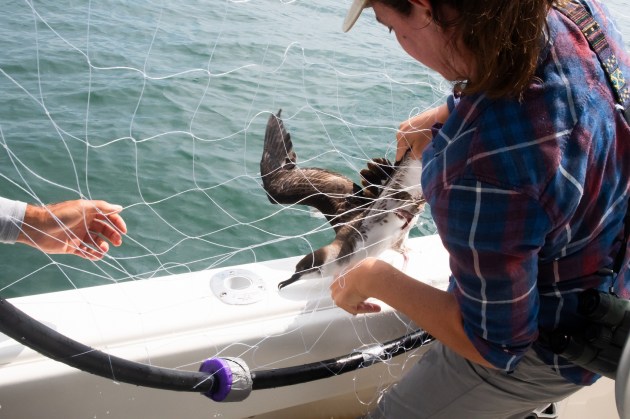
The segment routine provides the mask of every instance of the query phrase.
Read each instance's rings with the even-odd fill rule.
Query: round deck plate
[[[214,294],[222,301],[227,304],[239,305],[252,304],[259,301],[264,297],[265,287],[264,283],[260,277],[254,272],[244,269],[227,269],[213,275],[210,281],[210,286]]]

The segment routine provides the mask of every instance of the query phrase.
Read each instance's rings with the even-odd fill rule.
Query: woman
[[[539,340],[539,331],[579,331],[584,325],[576,313],[578,291],[590,288],[608,290],[613,284],[617,293],[628,299],[627,258],[618,276],[610,270],[621,247],[624,215],[627,211],[630,167],[630,132],[623,111],[629,100],[624,82],[613,91],[600,62],[579,27],[549,0],[355,0],[343,26],[347,32],[365,8],[372,7],[377,21],[394,33],[405,52],[455,83],[454,93],[446,104],[402,123],[398,137],[398,159],[409,148],[423,161],[422,185],[442,241],[449,253],[452,276],[447,293],[415,280],[380,260],[367,259],[337,278],[330,287],[335,304],[353,314],[375,312],[381,308],[368,298],[380,300],[402,312],[437,339],[430,351],[382,398],[371,417],[406,418],[523,418],[541,406],[561,399],[596,380],[598,376],[557,356]],[[598,23],[616,60],[617,70],[630,77],[630,61],[602,6],[593,0],[582,3]]]

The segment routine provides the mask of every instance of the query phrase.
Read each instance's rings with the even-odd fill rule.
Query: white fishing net
[[[447,86],[403,53],[386,30],[367,17],[349,36],[341,33],[340,24],[346,4],[335,2],[247,2],[213,1],[185,2],[70,2],[53,4],[13,1],[3,15],[3,53],[0,77],[4,105],[0,115],[2,152],[1,195],[33,203],[47,203],[76,198],[102,199],[125,206],[123,215],[130,229],[123,247],[113,250],[105,260],[95,264],[68,257],[49,257],[19,246],[1,249],[6,269],[2,292],[10,296],[167,275],[307,253],[331,238],[322,219],[309,217],[305,206],[286,209],[269,204],[261,184],[259,169],[264,129],[269,113],[283,109],[301,164],[339,171],[359,182],[358,172],[371,157],[394,157],[392,147],[398,122],[442,99]]]
[[[372,157],[395,158],[395,133],[399,123],[420,111],[443,102],[450,86],[404,54],[392,36],[368,14],[350,34],[341,33],[341,23],[349,2],[261,1],[75,1],[47,2],[15,0],[6,4],[0,18],[0,89],[4,101],[0,111],[0,196],[40,205],[77,198],[105,200],[120,205],[129,230],[121,247],[112,249],[102,261],[91,262],[72,256],[48,255],[23,245],[3,246],[0,252],[2,298],[10,298],[75,289],[93,314],[106,304],[89,287],[168,278],[186,278],[185,274],[306,254],[330,241],[335,235],[327,222],[305,206],[271,205],[262,186],[259,167],[267,118],[281,108],[301,165],[339,171],[359,183],[358,173]],[[308,320],[299,320],[279,334],[272,327],[262,340],[251,342],[245,337],[226,333],[219,344],[211,340],[203,356],[165,366],[195,370],[205,356],[244,356],[258,369],[319,358],[313,349],[324,337],[327,328],[308,330]],[[114,305],[122,317],[144,328],[142,315],[125,317],[125,312],[146,313],[142,300],[125,298]],[[151,311],[194,302],[200,297],[184,290]],[[428,211],[412,231],[412,237],[435,233]],[[89,318],[80,320],[97,335],[108,335],[107,326]],[[150,363],[153,330],[133,336],[142,340]],[[371,336],[371,325],[362,321],[360,336]],[[273,348],[277,336],[283,334],[282,349]],[[145,298],[159,300],[160,286]],[[413,328],[405,319],[399,319],[403,331]],[[300,313],[321,309],[317,301]],[[338,356],[356,348],[339,348]],[[95,339],[97,349],[110,350]],[[330,318],[329,327],[335,327],[339,320]],[[388,376],[376,388],[392,380]],[[376,337],[364,341],[374,345]]]
[[[325,219],[315,216],[307,207],[272,205],[262,187],[259,169],[266,119],[281,108],[301,165],[335,170],[359,182],[358,173],[372,157],[395,158],[395,133],[400,121],[443,102],[451,86],[408,56],[369,10],[348,35],[340,30],[349,1],[209,0],[178,1],[142,0],[61,1],[8,0],[0,14],[0,145],[0,196],[36,204],[82,198],[106,200],[124,207],[122,214],[129,230],[121,247],[112,249],[102,261],[91,262],[72,256],[46,255],[22,244],[0,248],[0,296],[8,298],[161,278],[306,254],[330,241],[334,234]],[[206,354],[171,367],[194,370],[204,356],[242,356],[254,361],[254,368],[272,367],[313,354],[313,349],[329,332],[327,327],[313,335],[303,319],[279,333],[271,329],[261,341],[250,342],[236,333],[231,344],[218,345],[209,336]],[[137,407],[108,405],[108,395],[117,391],[108,386],[100,390],[85,387],[86,394],[101,391],[104,405],[93,408],[105,417],[132,417]],[[122,319],[126,313],[144,313],[145,301],[123,298],[115,304]],[[192,305],[199,298],[192,285],[161,307]],[[411,237],[435,234],[428,211],[412,231]],[[77,294],[95,312],[112,301],[102,302],[94,292]],[[355,318],[356,334],[371,336],[372,324]],[[150,363],[153,330],[140,335]],[[81,320],[98,335],[108,327],[86,318]],[[377,393],[354,395],[362,404],[373,403]],[[398,372],[392,370],[373,386],[383,388]],[[319,301],[301,310],[302,314],[321,309]],[[142,315],[131,316],[137,329],[143,329]],[[281,348],[263,351],[284,335]],[[401,329],[410,330],[413,326],[400,317]],[[219,408],[212,407],[215,416],[224,416]],[[355,348],[340,348],[339,356]],[[341,320],[330,318],[331,329]],[[231,340],[229,328],[222,342]],[[265,330],[266,324],[251,327]]]

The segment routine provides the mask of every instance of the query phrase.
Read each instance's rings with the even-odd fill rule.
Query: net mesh
[[[80,198],[105,200],[125,207],[122,213],[129,230],[121,247],[112,249],[102,261],[92,262],[71,256],[48,255],[23,245],[3,246],[0,252],[0,295],[5,298],[155,278],[305,254],[329,242],[335,234],[325,220],[306,207],[271,205],[262,187],[259,166],[268,115],[283,108],[283,119],[292,136],[300,165],[330,169],[359,181],[358,173],[372,157],[395,158],[395,131],[401,121],[443,102],[451,86],[404,53],[396,41],[368,10],[348,35],[339,28],[350,1],[210,0],[175,1],[143,0],[60,1],[10,0],[0,15],[0,89],[4,101],[0,109],[0,195],[38,205]],[[173,367],[191,369],[205,356],[247,356],[258,367],[273,367],[284,362],[304,358],[326,336],[328,327],[313,335],[300,320],[281,333],[270,332],[263,340],[252,342],[235,335],[232,344],[210,348],[205,354]],[[410,235],[432,235],[435,230],[428,210]],[[141,310],[142,300],[120,302],[120,313]],[[620,21],[628,21],[624,1],[610,2]],[[354,395],[364,404],[373,403],[376,393]],[[277,339],[286,337],[281,349],[263,350]],[[370,324],[359,319],[363,332],[357,334],[370,335]],[[184,305],[196,298],[194,294],[172,303]],[[384,377],[376,386],[383,388],[392,377]],[[414,328],[407,320],[400,318],[403,329]],[[104,303],[88,300],[95,311]],[[92,324],[97,333],[104,325]],[[151,333],[147,331],[147,349]]]
[[[122,247],[114,250],[101,262],[92,263],[65,256],[50,256],[19,246],[2,248],[2,265],[6,267],[1,290],[7,297],[148,278],[308,253],[332,238],[324,219],[310,216],[307,207],[280,208],[269,203],[261,186],[259,167],[265,123],[270,113],[282,109],[302,165],[329,168],[359,181],[358,172],[371,157],[392,157],[396,126],[407,117],[442,100],[448,85],[434,82],[435,76],[405,56],[381,27],[368,18],[352,35],[344,36],[338,26],[346,4],[331,1],[320,3],[266,1],[254,2],[214,1],[184,2],[125,1],[41,3],[15,1],[2,19],[3,55],[0,66],[0,84],[6,104],[0,112],[0,139],[2,143],[0,186],[5,197],[41,204],[79,198],[100,199],[123,205],[129,232]],[[414,235],[431,233],[430,217],[425,217]]]
[[[329,242],[335,236],[327,221],[306,207],[272,205],[262,187],[259,164],[267,118],[281,108],[301,165],[335,170],[359,182],[358,173],[372,157],[395,157],[395,131],[401,121],[444,100],[450,86],[404,54],[384,28],[368,17],[347,36],[339,30],[348,2],[324,1],[128,1],[124,0],[43,2],[27,0],[10,2],[0,17],[0,87],[4,103],[0,110],[0,195],[39,205],[73,199],[99,199],[122,205],[128,232],[121,247],[112,249],[101,261],[92,262],[72,256],[48,255],[23,245],[1,247],[1,297],[8,298],[144,280],[305,254]],[[207,356],[241,356],[254,368],[271,368],[292,363],[316,361],[321,353],[312,349],[328,340],[332,329],[349,322],[345,319],[332,319],[318,330],[309,326],[309,311],[317,312],[322,302],[316,302],[302,310],[302,316],[279,332],[271,328],[262,339],[252,340],[228,330],[208,347],[164,366],[193,370]],[[154,363],[163,348],[151,346],[154,332],[144,323],[150,314],[141,298],[131,299],[124,291],[120,302],[102,301],[98,293],[79,293],[89,307],[85,327],[94,330],[96,349],[108,350],[107,344],[97,344],[112,326],[97,321],[97,315],[106,305],[112,324],[131,312],[139,330],[144,362]],[[149,312],[185,306],[198,298],[194,293],[178,295]],[[377,343],[366,320],[350,326],[365,345]],[[434,230],[428,211],[412,232],[412,236],[432,234]],[[392,369],[374,385],[383,388],[401,365],[389,360]],[[354,395],[360,403],[372,403],[376,394]],[[406,319],[398,319],[403,330],[414,329]]]

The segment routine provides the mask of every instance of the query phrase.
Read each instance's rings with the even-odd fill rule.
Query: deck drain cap
[[[259,301],[263,298],[265,290],[265,286],[261,278],[254,272],[244,269],[227,269],[213,275],[210,281],[210,286],[215,296],[226,304],[239,305],[251,304]]]

